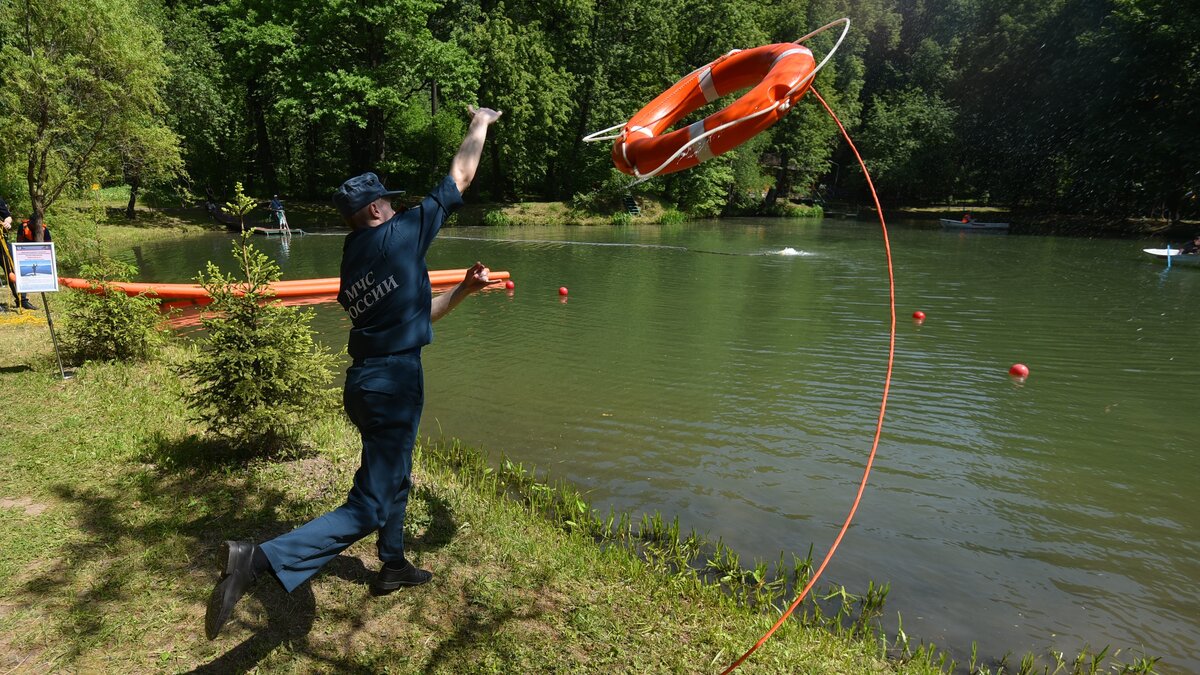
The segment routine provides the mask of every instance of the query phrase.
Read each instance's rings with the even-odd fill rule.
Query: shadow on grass
[[[178,439],[169,438],[161,432],[154,432],[140,459],[156,466],[164,472],[197,471],[205,473],[216,472],[227,472],[232,469],[244,469],[253,464],[264,462],[283,462],[307,458],[314,455],[311,451],[294,450],[282,451],[264,451],[253,446],[236,445],[225,439],[192,434]]]
[[[253,470],[263,459],[232,448],[226,443],[189,435],[173,441],[158,434],[150,439],[138,459],[155,465],[115,465],[101,478],[61,482],[50,489],[64,503],[72,506],[71,528],[75,528],[53,562],[47,562],[22,583],[20,601],[42,609],[50,620],[49,639],[65,664],[101,652],[114,663],[145,658],[145,652],[121,643],[149,629],[145,617],[158,615],[164,606],[183,605],[166,616],[181,623],[167,628],[183,637],[184,653],[204,654],[203,618],[187,607],[203,606],[219,575],[214,558],[223,539],[265,540],[291,530],[297,523],[286,514],[304,513],[311,504],[315,486],[320,498],[350,487],[326,461],[308,460],[290,466],[281,480],[270,466],[265,473]],[[311,586],[306,583],[289,595],[272,579],[261,579],[239,605],[226,631],[240,623],[253,634],[193,672],[241,672],[251,669],[279,648],[343,673],[361,668],[351,655],[338,655],[308,643],[317,610]],[[448,503],[420,488],[413,496],[431,516],[426,531],[412,541],[415,550],[432,550],[447,545],[458,529]],[[356,558],[344,555],[336,557],[324,571],[354,584],[367,585],[375,574]],[[359,625],[368,608],[354,608],[363,616],[343,618]],[[289,481],[307,489],[288,490]]]
[[[419,485],[414,487],[410,496],[410,502],[421,503],[428,514],[419,520],[424,520],[425,529],[421,536],[406,538],[405,547],[416,553],[432,552],[441,549],[450,543],[458,531],[458,525],[448,502],[429,489]],[[408,517],[411,521],[416,519],[411,509]]]
[[[478,571],[446,569],[443,573],[448,577],[467,578],[462,590],[464,606],[450,633],[438,623],[423,597],[415,601],[408,620],[425,624],[432,633],[442,636],[433,648],[423,671],[424,673],[447,672],[447,665],[468,662],[478,658],[481,652],[502,663],[517,663],[526,659],[518,653],[524,645],[514,643],[509,624],[540,624],[549,611],[557,614],[561,609],[548,602],[540,602],[536,596],[538,591],[530,591],[525,595],[518,594],[514,596],[502,581],[478,575]],[[545,585],[550,575],[546,574],[541,580]]]
[[[494,642],[504,625],[513,619],[538,619],[536,614],[518,615],[512,608],[494,614],[475,612],[471,612],[466,615],[467,621],[459,624],[453,634],[440,642],[433,651],[423,672],[428,673],[444,672],[446,664],[461,660],[462,656],[469,655],[474,651],[473,646],[477,644]]]
[[[212,661],[197,667],[188,672],[218,674],[247,672],[254,669],[257,664],[281,646],[287,646],[290,651],[304,653],[306,640],[313,624],[316,612],[315,600],[310,584],[304,584],[290,594],[286,593],[279,584],[270,579],[260,579],[258,583],[248,591],[247,596],[258,601],[265,612],[265,625],[255,622],[245,622],[253,631],[250,636]],[[245,605],[240,605],[227,629],[239,622],[239,616],[244,616],[246,609]]]

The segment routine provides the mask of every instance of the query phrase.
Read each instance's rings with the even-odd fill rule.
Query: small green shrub
[[[633,218],[631,214],[627,212],[616,212],[610,218],[610,224],[616,226],[628,226],[632,224]]]
[[[267,285],[281,277],[279,265],[251,245],[249,232],[232,245],[240,267],[240,279],[224,274],[211,261],[198,279],[214,298],[201,322],[207,333],[196,356],[183,366],[183,373],[195,383],[195,388],[184,396],[196,419],[205,423],[210,431],[244,447],[254,447],[267,454],[296,447],[301,424],[311,419],[314,411],[337,409],[332,390],[328,388],[334,356],[314,341],[309,324],[313,313],[273,302]]]
[[[656,222],[661,225],[673,225],[681,223],[686,219],[686,215],[673,206],[664,210],[658,218]]]
[[[797,218],[818,218],[823,216],[823,209],[820,205],[808,206],[793,204],[789,202],[780,200],[769,206],[765,206],[761,209],[762,215],[778,217]]]
[[[156,299],[141,295],[132,297],[110,285],[112,281],[131,279],[137,274],[137,267],[126,263],[106,258],[97,263],[84,265],[81,270],[84,278],[95,280],[90,291],[77,290],[65,293],[65,320],[63,324],[63,345],[68,359],[76,363],[89,360],[104,361],[145,361],[153,358],[168,336],[160,327],[162,318]]]
[[[80,270],[84,265],[102,258],[102,248],[99,237],[99,226],[106,221],[102,206],[99,210],[92,208],[87,211],[69,208],[58,208],[51,214],[47,214],[46,224],[52,233],[58,265],[61,272]],[[109,280],[120,280],[117,276]]]
[[[512,219],[500,209],[494,209],[486,212],[483,218],[483,222],[485,226],[498,227],[512,226]]]

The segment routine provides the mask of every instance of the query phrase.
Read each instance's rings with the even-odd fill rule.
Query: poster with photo
[[[58,278],[54,245],[52,242],[18,242],[11,244],[13,261],[16,268],[16,289],[18,293],[58,292]]]

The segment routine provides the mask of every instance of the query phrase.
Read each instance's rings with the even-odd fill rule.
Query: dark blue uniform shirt
[[[350,356],[356,360],[400,352],[424,346],[432,341],[431,312],[431,289],[424,256],[447,216],[462,203],[462,197],[453,179],[449,176],[418,205],[397,215],[377,227],[354,230],[346,238],[343,249],[338,300],[352,320],[348,349]]]

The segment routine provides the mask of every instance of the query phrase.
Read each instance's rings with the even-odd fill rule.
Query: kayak
[[[199,284],[140,282],[109,282],[109,285],[131,296],[144,294],[166,300],[208,299],[211,295]],[[340,279],[336,277],[326,278],[280,281],[273,283],[269,287],[274,296],[282,298],[321,295],[336,295],[340,287]],[[446,270],[430,270],[429,277],[432,286],[445,286],[459,283],[464,279],[467,268]],[[88,290],[94,288],[95,282],[87,279],[62,277],[59,281],[62,285],[72,288]],[[488,278],[494,282],[510,279],[509,271],[491,271]]]
[[[1155,248],[1146,248],[1142,251],[1164,261],[1169,258],[1172,264],[1179,264],[1200,265],[1200,254],[1181,254],[1178,248],[1161,249]]]
[[[967,222],[951,219],[940,219],[942,227],[948,229],[997,231],[1008,230],[1010,223],[992,222],[981,222],[977,221]]]

